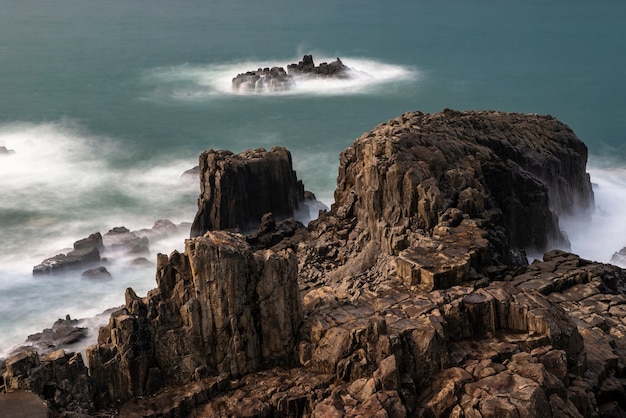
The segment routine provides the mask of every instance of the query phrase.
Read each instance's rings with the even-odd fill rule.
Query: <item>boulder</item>
[[[71,251],[66,254],[59,254],[53,257],[43,260],[41,264],[33,267],[33,275],[39,276],[44,275],[53,275],[65,273],[69,271],[81,269],[100,262],[100,253],[97,247],[87,247]]]
[[[122,226],[120,227],[115,227],[104,234],[103,241],[107,251],[116,255],[132,255],[136,256],[141,255],[150,255],[148,237],[142,236],[138,236],[135,232],[131,232],[128,228]]]
[[[438,114],[408,113],[373,129],[341,154],[335,203],[305,230],[287,218],[303,197],[286,149],[258,150],[235,155],[225,151],[207,151],[200,158],[201,190],[198,214],[184,252],[157,256],[157,287],[141,298],[127,288],[125,305],[111,315],[108,325],[100,329],[98,343],[87,350],[95,406],[127,416],[286,416],[567,417],[618,415],[624,410],[624,365],[626,361],[626,273],[618,267],[589,261],[561,250],[546,251],[543,258],[528,265],[524,250],[568,244],[558,225],[558,215],[588,210],[594,200],[585,170],[586,148],[565,125],[548,116],[446,110]],[[30,353],[6,365],[9,387],[25,387],[43,362]],[[255,230],[248,237],[224,229]],[[312,57],[303,59],[302,66],[313,67]]]
[[[109,272],[104,266],[100,266],[95,268],[89,269],[82,272],[82,279],[93,280],[112,280],[112,276]]]

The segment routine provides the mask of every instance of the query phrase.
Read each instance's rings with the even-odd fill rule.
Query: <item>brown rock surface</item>
[[[291,154],[283,147],[273,147],[269,152],[263,149],[251,150],[238,154],[227,151],[208,150],[200,155],[201,193],[198,202],[198,211],[191,227],[191,237],[203,235],[206,231],[222,229],[236,229],[247,232],[258,227],[264,214],[271,212],[278,221],[291,216],[304,200],[304,189],[292,168]]]
[[[567,127],[550,117],[492,112],[456,112],[448,110],[438,114],[408,113],[365,134],[341,155],[336,203],[304,232],[298,227],[279,232],[278,222],[266,216],[258,234],[248,237],[218,230],[187,241],[185,252],[158,256],[157,288],[141,299],[129,288],[125,307],[111,316],[109,325],[100,330],[99,343],[87,352],[97,408],[117,407],[121,416],[154,417],[164,416],[423,417],[582,417],[617,416],[623,412],[626,353],[626,274],[618,267],[592,262],[560,250],[546,252],[543,260],[527,264],[523,249],[546,249],[565,240],[558,227],[558,215],[589,210],[593,197],[585,170],[586,148]],[[236,208],[224,199],[249,177],[246,167],[258,158],[273,160],[273,154],[254,150],[240,155],[208,151],[204,156],[203,192],[197,221],[214,228]],[[7,387],[25,387],[39,367],[31,353],[7,364],[4,376]],[[257,221],[274,210],[260,210]],[[228,190],[221,195],[206,190]]]

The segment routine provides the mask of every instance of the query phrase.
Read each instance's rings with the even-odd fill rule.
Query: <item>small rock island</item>
[[[232,81],[232,86],[234,91],[248,92],[276,92],[291,90],[296,84],[296,79],[317,78],[346,78],[350,77],[350,68],[344,65],[339,58],[329,63],[324,62],[316,66],[314,63],[312,55],[304,55],[303,59],[297,63],[288,64],[286,72],[283,67],[271,67],[261,68],[243,73],[237,75]]]
[[[291,154],[284,148],[250,150],[240,154],[210,150],[201,155],[199,169],[202,192],[191,238],[186,240],[184,252],[158,255],[155,288],[142,298],[127,288],[125,305],[111,314],[108,325],[100,329],[97,342],[87,350],[87,368],[81,355],[60,350],[44,354],[28,349],[0,363],[4,397],[27,389],[45,400],[50,415],[68,417],[231,417],[602,417],[625,416],[626,312],[626,272],[617,266],[589,261],[554,247],[567,248],[569,242],[559,226],[559,216],[575,214],[588,215],[595,204],[586,165],[587,149],[569,127],[550,116],[446,109],[439,113],[409,112],[374,128],[341,153],[334,205],[306,227],[290,218],[307,194],[291,167]],[[526,251],[543,252],[543,259],[527,263]]]

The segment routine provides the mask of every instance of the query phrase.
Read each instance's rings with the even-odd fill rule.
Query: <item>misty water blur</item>
[[[305,96],[330,96],[364,94],[393,94],[393,84],[415,81],[419,79],[419,71],[415,68],[387,63],[362,57],[340,57],[343,63],[350,68],[347,78],[322,78],[295,76],[295,82],[292,88],[282,91],[269,91],[257,92],[232,89],[232,78],[242,72],[277,66],[286,67],[288,63],[297,62],[301,57],[268,62],[254,61],[237,62],[228,64],[212,64],[204,66],[186,64],[178,66],[154,69],[145,74],[144,83],[157,85],[146,100],[209,100],[219,96]],[[322,62],[329,62],[334,59],[319,59],[314,55],[316,65]]]

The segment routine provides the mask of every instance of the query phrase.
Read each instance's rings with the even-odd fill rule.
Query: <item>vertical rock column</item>
[[[243,232],[251,230],[259,226],[262,216],[271,211],[277,220],[292,216],[294,212],[304,200],[304,186],[293,171],[291,155],[285,147],[273,147],[269,152],[264,149],[250,150],[237,154],[227,151],[208,150],[200,155],[199,162],[201,192],[198,202],[198,211],[191,227],[191,237],[199,236],[210,230],[237,229]]]

